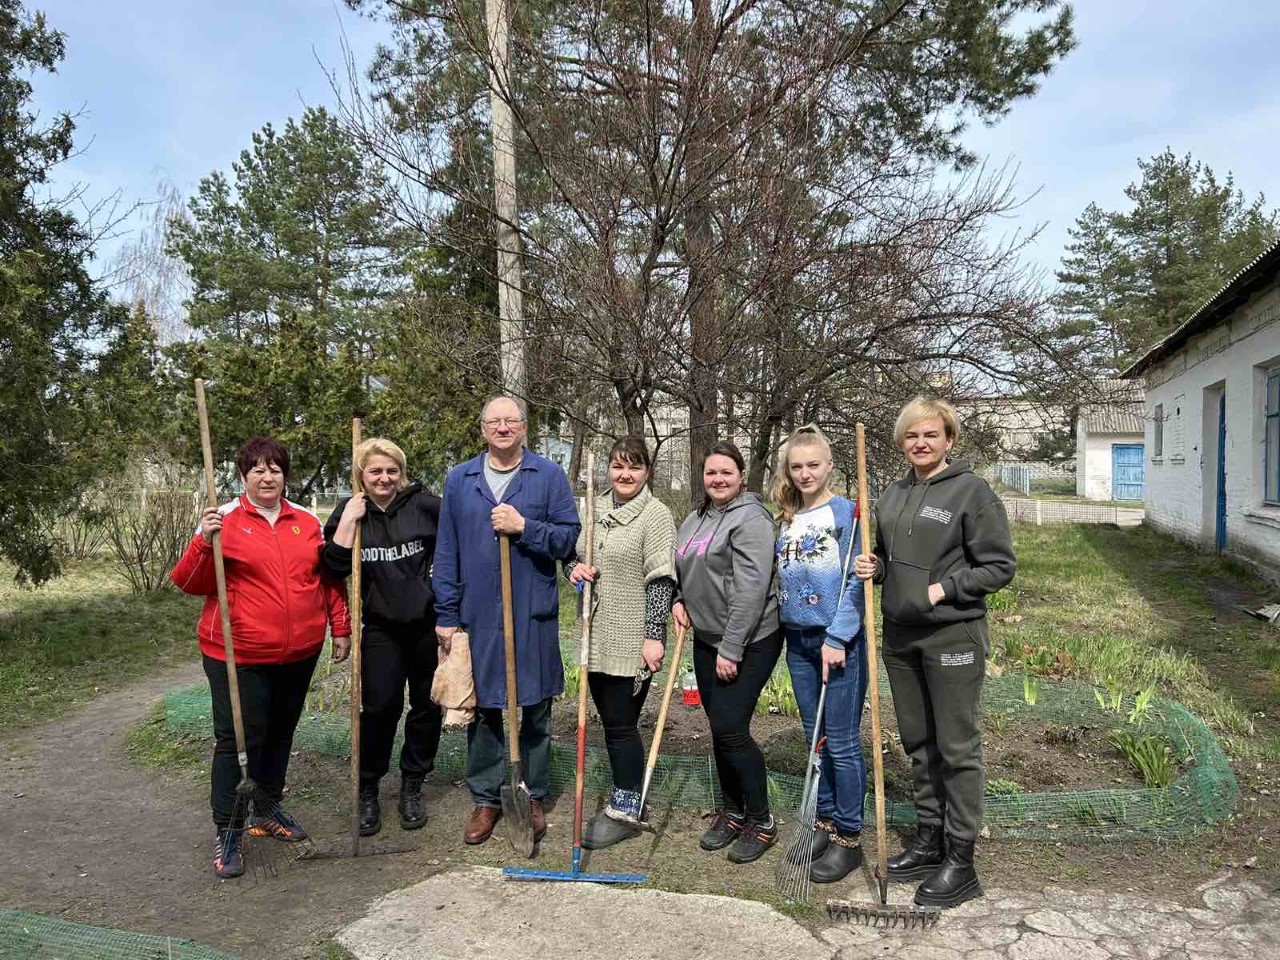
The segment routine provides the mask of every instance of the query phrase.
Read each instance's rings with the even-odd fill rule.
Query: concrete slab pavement
[[[757,901],[580,883],[531,883],[504,880],[499,869],[469,868],[443,873],[377,900],[363,918],[341,931],[337,940],[359,960],[526,960],[546,958],[628,960],[706,960],[713,957],[766,958],[770,960],[1218,960],[1269,960],[1280,957],[1280,903],[1254,884],[1225,874],[1200,889],[1203,906],[1189,907],[1164,901],[1051,887],[1032,893],[990,890],[987,897],[947,912],[932,932],[870,929],[841,922],[809,926]]]

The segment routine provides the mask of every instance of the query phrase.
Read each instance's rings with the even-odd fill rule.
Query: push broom
[[[589,651],[592,611],[592,581],[583,582],[583,625],[578,667],[578,711],[576,776],[572,858],[569,872],[510,867],[504,868],[503,875],[511,879],[579,882],[640,884],[645,882],[646,874],[586,873],[582,871],[582,836],[585,784],[586,729]],[[585,565],[594,568],[594,467],[592,453],[588,450],[586,454],[587,486],[585,512]]]
[[[907,929],[928,929],[936,925],[941,913],[941,908],[893,905],[887,903],[888,873],[884,773],[881,743],[880,702],[878,672],[877,629],[874,586],[868,581],[863,592],[868,670],[868,687],[871,709],[876,826],[876,870],[878,901],[871,903],[828,901],[827,910],[830,919],[842,919],[874,926],[894,927],[900,924]],[[860,539],[864,553],[870,549],[869,506],[864,425],[859,422],[856,426],[856,444],[858,479],[858,512]]]
[[[265,801],[248,771],[248,757],[237,670],[221,537],[220,531],[210,535],[232,717],[240,776],[229,821],[219,834],[225,847],[233,835],[252,840],[260,839],[245,827],[251,809],[261,817],[272,818],[280,806]],[[208,507],[216,508],[218,504],[204,382],[198,377],[194,383]],[[261,843],[253,842],[242,845],[242,855],[251,868],[254,878],[277,875],[275,857]],[[302,841],[309,849],[311,841]]]

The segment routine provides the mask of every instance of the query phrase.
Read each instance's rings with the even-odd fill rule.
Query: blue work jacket
[[[576,504],[564,470],[550,460],[525,449],[519,469],[501,501],[514,507],[525,519],[525,531],[511,543],[513,609],[517,668],[517,700],[524,707],[563,693],[564,677],[559,645],[558,562],[571,558],[581,529]],[[503,708],[507,705],[499,545],[490,517],[496,502],[484,475],[483,454],[452,469],[446,477],[432,575],[438,626],[461,627],[469,634],[478,707]]]

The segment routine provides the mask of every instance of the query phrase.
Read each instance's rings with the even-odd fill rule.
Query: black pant
[[[766,767],[762,751],[750,734],[750,723],[761,692],[771,676],[782,649],[782,630],[778,631],[746,647],[736,678],[726,684],[717,678],[715,668],[717,649],[699,637],[694,646],[694,668],[701,700],[711,728],[713,749],[724,809],[729,812],[762,820],[769,816]]]
[[[408,685],[410,709],[405,720],[405,736],[400,758],[400,772],[409,777],[423,777],[433,769],[442,727],[442,710],[430,700],[431,685],[438,662],[438,648],[432,619],[405,624],[364,623],[362,637],[362,696],[360,778],[367,784],[377,783],[388,771],[395,735],[404,707],[406,680]]]
[[[237,675],[250,778],[256,783],[255,806],[260,810],[266,810],[279,803],[282,798],[294,732],[306,702],[306,696],[319,653],[305,660],[282,664],[238,665]],[[244,810],[235,811],[236,788],[241,778],[234,728],[226,663],[204,655],[203,662],[211,693],[215,743],[211,774],[211,806],[215,825],[220,829],[241,827]]]
[[[588,675],[588,683],[592,698],[601,719],[615,787],[624,790],[638,791],[642,788],[645,760],[643,743],[637,726],[653,678],[646,678],[638,693],[634,693],[634,677],[619,677],[591,671]]]
[[[962,840],[974,840],[980,830],[984,800],[985,778],[979,711],[988,642],[986,619],[923,626],[907,626],[885,619],[883,657],[893,696],[894,706],[903,748],[912,761],[915,806],[920,824],[943,826],[948,834]]]

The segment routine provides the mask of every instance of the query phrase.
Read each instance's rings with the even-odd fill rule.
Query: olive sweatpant
[[[903,749],[911,760],[914,785],[914,802],[921,825],[944,826],[948,835],[963,840],[975,840],[981,824],[985,783],[979,708],[989,642],[985,618],[943,624],[905,625],[885,619],[883,657],[892,692]]]

